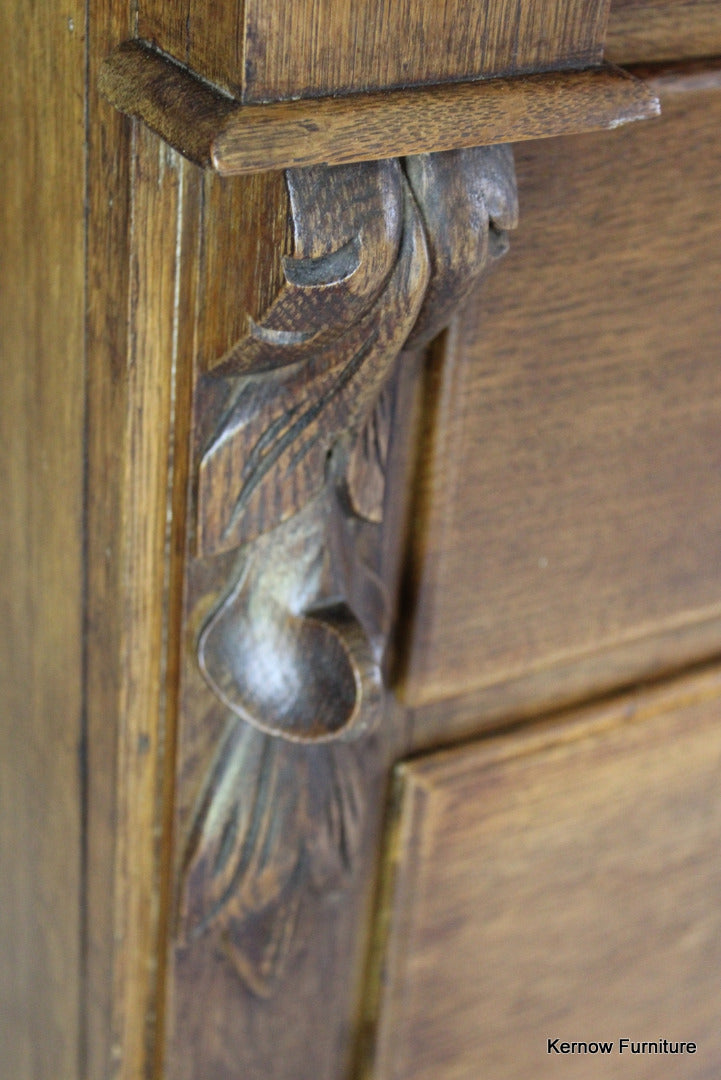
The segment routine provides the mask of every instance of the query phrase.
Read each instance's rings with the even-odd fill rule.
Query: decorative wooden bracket
[[[352,165],[287,170],[294,251],[284,262],[285,285],[264,315],[217,363],[206,378],[226,380],[228,391],[198,470],[198,554],[204,561],[237,550],[236,563],[198,637],[198,662],[207,682],[231,717],[198,805],[187,848],[182,885],[181,922],[186,942],[214,930],[246,983],[259,995],[270,994],[288,956],[304,894],[339,880],[350,870],[362,827],[363,809],[359,738],[377,725],[382,707],[381,665],[393,609],[378,566],[378,537],[383,515],[390,409],[384,388],[398,356],[429,342],[476,283],[489,262],[506,251],[506,231],[517,224],[517,197],[511,148],[499,146]]]

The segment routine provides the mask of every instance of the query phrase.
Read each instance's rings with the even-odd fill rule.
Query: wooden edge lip
[[[353,162],[518,141],[609,128],[660,114],[658,99],[641,81],[607,64],[591,69],[461,83],[271,105],[246,106],[232,113],[213,141],[211,153],[214,168],[221,176],[315,164],[348,164]]]
[[[140,40],[129,40],[119,45],[101,65],[98,80],[98,91],[119,111],[140,120],[176,150],[202,168],[212,168],[211,148],[213,140],[231,114],[239,108],[238,103],[173,59]]]
[[[175,149],[203,168],[212,168],[224,177],[318,164],[332,165],[607,129],[660,114],[657,95],[638,78],[608,64],[585,69],[333,97],[266,104],[242,105],[143,41],[124,42],[103,63],[99,78],[99,92],[121,111],[141,120]]]

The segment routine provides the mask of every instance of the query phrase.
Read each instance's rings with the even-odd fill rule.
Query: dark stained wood
[[[214,371],[239,377],[260,374],[265,378],[235,385],[200,465],[198,541],[200,551],[208,555],[229,550],[273,527],[297,512],[324,487],[327,455],[341,435],[355,433],[372,406],[418,314],[428,280],[425,234],[414,203],[408,198],[399,162],[385,161],[359,166],[299,171],[287,174],[294,206],[294,255],[286,260],[284,286],[257,324],[212,366]],[[294,482],[285,484],[290,469]]]
[[[708,656],[719,649],[721,512],[719,377],[721,239],[714,209],[721,198],[717,129],[721,101],[715,91],[665,97],[663,120],[631,130],[517,148],[521,223],[504,270],[485,281],[429,367],[427,428],[418,436],[422,448],[405,605],[408,652],[398,685],[408,701],[418,704],[477,693],[502,713],[505,692],[510,711],[529,709],[528,693],[551,705],[556,671],[564,672],[559,699],[595,692],[674,664],[675,643],[685,658]],[[444,739],[473,722],[470,709],[456,728],[450,709],[437,708],[422,738]]]
[[[624,64],[665,60],[679,61],[696,57],[710,57],[721,53],[721,0],[612,0],[609,14],[605,57],[615,63]]]
[[[412,331],[405,344],[405,349],[418,349],[428,344],[450,321],[457,307],[466,299],[489,266],[508,250],[508,232],[518,225],[518,202],[513,152],[509,145],[414,156],[404,161],[404,169],[422,214],[427,240],[430,279]]]
[[[293,255],[282,258],[285,282],[259,322],[250,321],[249,332],[210,368],[215,376],[197,396],[201,430],[218,414],[208,440],[203,440],[198,476],[196,550],[201,557],[217,556],[255,541],[220,594],[198,640],[198,661],[209,685],[235,716],[268,734],[298,741],[329,740],[368,720],[361,709],[361,688],[374,697],[372,658],[348,610],[338,619],[336,606],[352,599],[328,548],[329,492],[339,482],[357,508],[361,502],[343,478],[350,441],[371,421],[374,404],[404,343],[423,344],[450,317],[453,305],[468,292],[489,261],[503,251],[503,229],[516,226],[517,208],[512,153],[502,146],[415,158],[403,172],[398,161],[287,172],[293,223]],[[369,638],[385,636],[389,603],[378,582],[373,606],[362,601]],[[360,568],[349,533],[364,527],[360,522],[338,529],[341,563]],[[234,376],[220,403],[215,401],[217,373]],[[369,510],[369,522],[379,520],[381,501]],[[256,671],[275,671],[259,682]],[[213,798],[207,813],[216,821]],[[234,234],[228,221],[216,223]]]
[[[430,5],[411,1],[380,6],[372,0],[297,0],[292,4],[273,5],[257,0],[234,1],[211,10],[202,0],[186,0],[180,5],[169,5],[159,0],[142,0],[139,6],[138,36],[150,41],[247,102],[279,100],[547,70],[579,68],[600,62],[609,0],[541,0],[537,3],[519,5],[512,0],[493,0],[483,5],[470,5],[460,0],[441,0]]]
[[[398,768],[392,837],[386,852],[387,886],[378,919],[380,933],[375,971],[377,1032],[361,1075],[381,1080],[435,1080],[440,1076],[487,1076],[498,1080],[565,1075],[581,1080],[598,1076],[601,1063],[596,1055],[570,1055],[561,1060],[547,1052],[547,1040],[613,1040],[615,1050],[604,1063],[609,1075],[706,1079],[721,1068],[721,1040],[717,1020],[716,987],[721,954],[721,879],[717,857],[721,820],[718,763],[721,756],[721,674],[716,666],[702,674],[521,731],[414,761]],[[695,1041],[697,1054],[618,1055],[619,1038],[639,1040]]]
[[[230,571],[238,556],[198,559],[188,549],[185,627],[175,812],[177,903],[168,943],[167,1022],[162,1075],[170,1080],[225,1080],[241,1070],[245,1075],[287,1075],[296,1080],[328,1080],[345,1074],[352,1040],[349,1030],[359,994],[366,937],[359,927],[367,927],[383,790],[389,762],[408,744],[405,717],[389,702],[384,702],[383,737],[310,746],[269,738],[248,725],[236,724],[202,678],[193,651],[215,597],[219,578]],[[245,877],[236,881],[237,904],[226,905],[226,916],[241,917],[228,941],[214,931],[224,923],[223,913],[206,932],[187,934],[189,914],[183,894],[189,873],[201,873],[189,895],[197,901],[218,887],[223,870],[215,861],[215,873],[203,874],[199,859],[213,847],[197,843],[210,821],[203,821],[202,801],[212,765],[239,809],[237,834],[227,830],[225,850],[231,855],[225,872],[237,871],[237,845],[252,827],[257,838]],[[300,984],[306,997],[302,1024],[291,1023]],[[267,909],[258,906],[265,895]]]
[[[347,1031],[356,991],[346,964],[359,975],[363,940],[352,932],[368,902],[371,864],[380,798],[366,802],[384,782],[384,767],[406,728],[401,716],[379,741],[300,748],[272,725],[249,730],[232,720],[211,686],[228,688],[210,659],[211,613],[234,568],[197,526],[195,500],[186,515],[189,445],[194,449],[189,488],[220,416],[227,420],[228,372],[248,368],[232,337],[246,337],[251,317],[218,297],[234,268],[241,278],[235,301],[252,305],[264,349],[251,357],[250,370],[270,368],[268,343],[295,354],[275,316],[293,314],[271,296],[279,265],[290,284],[325,280],[314,271],[337,246],[337,217],[331,211],[335,187],[316,174],[289,178],[290,203],[331,228],[326,239],[313,227],[294,233],[292,257],[286,261],[288,193],[272,178],[234,181],[236,190],[185,165],[147,130],[121,128],[116,137],[124,152],[119,164],[100,154],[93,160],[91,216],[104,243],[91,244],[91,348],[95,358],[89,396],[90,542],[89,724],[91,737],[90,844],[94,860],[89,892],[92,915],[89,976],[95,993],[89,1031],[91,1067],[102,1072],[110,1061],[133,1079],[148,1070],[227,1069],[228,1056],[276,1069],[296,1060],[300,1030],[288,1030],[280,1046],[275,1028],[287,1011],[286,966],[303,964],[309,984],[326,979],[331,956],[336,955],[337,995],[331,1020],[320,993],[309,1023],[317,1033],[308,1076],[335,1070],[352,1043]],[[398,250],[380,260],[362,227],[359,232],[372,270],[362,302],[339,295],[336,305],[363,346],[367,335],[364,320],[385,287],[386,328],[361,355],[380,368],[363,380],[327,444],[358,428],[421,306],[428,275],[425,230],[440,232],[448,222],[428,212],[422,163],[419,172],[411,176],[417,205],[402,182],[392,230]],[[325,518],[310,501],[307,516],[297,512],[283,538],[254,553],[262,576],[273,566],[308,592],[307,560],[326,562]],[[487,206],[476,243],[481,266],[488,255],[489,216],[500,226],[515,222],[510,160],[503,150],[458,151],[497,163],[469,204]],[[198,979],[209,976],[230,1024],[202,1039],[187,1014],[186,993],[195,1001]],[[372,581],[376,565],[363,566],[368,541],[359,519],[334,539],[352,581]],[[222,923],[227,945],[208,943],[217,907],[247,856],[249,834],[257,837],[252,869]],[[260,206],[269,217],[254,239],[234,245],[233,237]],[[175,741],[173,718],[180,676],[181,729],[177,788],[169,767]],[[213,831],[222,811],[235,815],[226,795],[239,777],[236,831]],[[115,207],[115,182],[131,194],[103,233],[104,211]],[[167,967],[156,946],[164,933],[170,938],[167,996],[157,999]],[[334,898],[349,878],[355,883],[345,908],[333,915]],[[257,1039],[236,1032],[239,1005],[251,1030],[263,1027]],[[336,926],[320,949],[310,948],[328,917]],[[346,616],[337,606],[321,616],[338,631]],[[266,282],[243,283],[254,258]],[[440,240],[431,247],[440,277],[446,272]],[[193,885],[181,900],[172,893],[172,879]],[[261,259],[260,242],[270,238],[282,247]],[[448,199],[463,205],[451,167]],[[127,124],[99,104],[102,123]],[[217,864],[227,859],[231,878],[217,879]],[[117,290],[108,304],[106,283],[115,273]],[[171,832],[176,836],[172,874],[168,863]],[[445,308],[452,288],[435,289]],[[197,646],[210,688],[203,681],[196,657]],[[180,637],[181,589],[187,589]],[[331,718],[333,701],[317,700]],[[198,421],[189,439],[192,408]],[[369,658],[377,677],[378,652]],[[316,468],[324,476],[325,450]],[[272,1005],[256,1004],[273,992]],[[373,603],[363,614],[372,623]]]
[[[686,363],[673,327],[659,326],[661,375],[649,365],[633,403],[658,441],[659,478],[651,494],[631,468],[627,502],[641,514],[657,569],[675,575],[658,602],[681,597],[663,631],[629,641],[614,622],[604,645],[539,666],[534,644],[511,640],[508,680],[464,686],[464,699],[407,712],[377,686],[388,628],[393,619],[409,466],[406,448],[421,387],[413,386],[420,346],[442,325],[484,261],[505,249],[502,230],[515,222],[515,198],[502,151],[407,164],[401,205],[417,207],[394,237],[417,253],[403,264],[412,288],[389,288],[398,261],[369,265],[384,300],[346,296],[338,327],[320,321],[306,354],[339,345],[347,325],[382,335],[371,372],[318,436],[312,471],[321,482],[296,489],[292,457],[279,465],[258,513],[222,538],[229,509],[218,469],[202,498],[199,474],[240,380],[278,380],[276,344],[299,370],[308,359],[295,335],[304,292],[321,264],[373,230],[342,232],[350,213],[324,203],[323,167],[307,175],[319,201],[302,237],[292,229],[301,177],[289,186],[281,172],[224,178],[210,167],[237,168],[236,116],[294,118],[297,104],[242,105],[161,61],[142,83],[134,47],[120,55],[127,108],[148,101],[168,137],[206,166],[205,174],[97,96],[102,62],[119,43],[147,31],[182,61],[239,95],[288,94],[297,75],[308,93],[455,78],[471,63],[473,80],[499,64],[563,67],[598,60],[605,2],[566,3],[465,5],[451,46],[437,35],[439,6],[414,4],[425,38],[408,33],[400,50],[384,39],[386,14],[405,35],[410,7],[368,5],[355,29],[364,49],[347,51],[350,5],[313,6],[314,26],[332,30],[328,50],[304,20],[310,4],[258,5],[116,0],[35,10],[11,0],[0,17],[6,210],[2,218],[0,416],[5,501],[0,519],[0,681],[5,723],[0,726],[0,1072],[18,1080],[234,1080],[237,1075],[294,1080],[345,1080],[357,1027],[385,786],[391,762],[414,749],[559,702],[559,671],[568,697],[700,658],[721,643],[721,612],[715,598],[716,519],[705,511],[716,468],[717,416],[709,351]],[[371,157],[478,141],[607,125],[653,110],[652,94],[624,76],[599,72],[372,95],[305,104],[309,125],[339,115],[312,153]],[[693,117],[709,106],[693,87],[718,85],[710,68],[673,77],[689,98],[673,122],[687,134],[644,157],[640,142],[618,143],[664,171],[668,204],[654,187],[652,269],[639,294],[659,311],[685,274],[692,283],[684,313],[701,335],[716,334],[716,322],[703,316],[717,267],[700,237],[715,219],[713,103],[706,128]],[[317,745],[276,723],[242,726],[231,693],[239,595],[223,596],[244,562],[262,587],[252,596],[261,629],[287,629],[292,619],[267,617],[279,592],[315,583],[324,609],[291,613],[316,633],[305,658],[317,659],[324,634],[337,642],[303,718]],[[591,232],[600,218],[616,251],[624,251],[625,228],[607,219],[609,189],[630,204],[638,193],[609,163],[617,151],[581,141],[589,184],[605,184],[606,198],[579,216]],[[533,219],[537,234],[522,256],[542,269],[577,190],[553,182],[554,212]],[[646,591],[658,580],[634,552],[617,583],[630,594],[623,613],[657,613]],[[348,638],[356,665],[350,690],[331,696]],[[674,145],[694,164],[687,188],[666,169]],[[270,653],[262,644],[241,657],[266,692],[276,674],[251,667]],[[623,398],[634,362],[609,369],[608,384]],[[492,103],[466,121],[459,110],[466,93]],[[246,463],[242,436],[223,461],[229,475]],[[267,384],[254,403],[284,422]],[[543,314],[542,294],[525,277],[519,291]],[[632,300],[620,308],[618,335],[635,326]],[[687,559],[679,553],[692,517],[698,541]],[[704,609],[683,606],[695,587],[712,597]],[[542,286],[561,319],[563,304],[547,276]],[[616,259],[593,284],[599,296],[619,265]],[[362,679],[371,708],[361,712],[352,696]],[[527,414],[537,418],[554,398],[547,389]],[[415,537],[413,559],[436,535],[430,528]],[[683,461],[672,460],[662,439],[671,431]],[[474,575],[455,574],[454,586],[470,594]],[[581,274],[573,262],[555,264],[557,277]],[[708,260],[710,280],[692,277],[699,259]],[[666,240],[658,224],[667,220],[683,235]],[[576,409],[593,411],[593,381]],[[255,158],[250,168],[280,168],[276,159]],[[668,508],[682,489],[674,534]],[[668,73],[649,75],[665,92]],[[399,372],[386,380],[400,346]],[[567,640],[583,638],[570,619]]]
[[[0,467],[2,471],[2,510],[0,514],[0,926],[0,1073],[15,1080],[79,1076],[82,877],[82,678],[83,308],[83,191],[84,187],[83,52],[84,5],[74,0],[37,7],[11,1],[0,9],[0,91],[3,99],[0,145],[4,169],[0,241]]]
[[[191,160],[227,176],[315,164],[339,164],[539,138],[612,127],[657,115],[659,106],[652,92],[628,74],[607,65],[580,72],[554,73],[380,93],[266,105],[240,105],[223,96],[178,65],[141,44],[130,41],[114,52],[103,66],[100,83],[103,94],[122,111],[138,117]]]
[[[221,5],[209,5],[206,0],[181,0],[170,5],[160,0],[144,0],[138,7],[137,36],[154,44],[213,83],[238,96],[242,95],[245,25],[244,12],[245,0],[228,0]]]

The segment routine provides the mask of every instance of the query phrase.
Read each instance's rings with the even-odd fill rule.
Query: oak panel
[[[524,5],[502,0],[474,6],[461,0],[435,0],[430,4],[412,0],[380,5],[373,0],[350,3],[337,0],[297,0],[292,4],[270,4],[261,0],[227,3],[210,13],[204,0],[186,0],[180,5],[169,5],[159,0],[142,0],[139,13],[139,35],[250,103],[465,79],[588,66],[601,60],[609,0],[546,0]]]
[[[82,586],[83,396],[83,37],[84,5],[73,1],[37,6],[8,2],[0,10],[0,84],[3,103],[0,142],[4,170],[0,240],[0,465],[2,472],[2,510],[0,514],[0,688],[2,712],[0,723],[0,1073],[15,1080],[75,1080],[79,1074],[79,1016],[81,905]]]
[[[721,51],[721,0],[612,0],[609,16],[606,43],[606,58],[620,64],[666,60],[678,60],[718,55]]]
[[[716,668],[690,679],[636,695],[535,728],[420,759],[400,767],[387,890],[379,924],[391,927],[376,973],[379,1015],[376,1044],[363,1075],[392,1080],[515,1080],[564,1076],[582,1080],[604,1074],[643,1080],[711,1077],[721,1066],[721,1040],[717,1020],[717,983],[721,954],[721,875],[717,856],[721,824],[718,771],[721,760],[721,675]],[[618,1039],[694,1041],[695,1055],[618,1053]],[[595,1054],[559,1056],[548,1052],[547,1039],[614,1042],[605,1064]]]
[[[717,133],[721,100],[713,91],[668,96],[662,119],[609,135],[556,140],[516,148],[521,218],[508,258],[468,305],[429,365],[418,487],[410,544],[404,693],[415,704],[466,693],[545,671],[550,682],[555,668],[586,664],[585,692],[615,683],[619,654],[633,645],[641,674],[659,653],[658,640],[699,627],[698,657],[717,648],[721,597],[721,381],[719,377],[721,234],[715,210],[721,197]]]

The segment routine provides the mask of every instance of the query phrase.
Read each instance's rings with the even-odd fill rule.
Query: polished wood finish
[[[165,57],[136,41],[126,42],[110,56],[101,71],[100,86],[104,95],[120,110],[141,119],[193,162],[228,176],[299,166],[351,163],[389,157],[524,140],[608,128],[658,115],[658,102],[651,91],[627,73],[606,65],[580,72],[555,73],[408,90],[269,105],[240,106]]]
[[[462,0],[441,0],[430,5],[407,2],[379,7],[373,0],[297,0],[291,5],[272,6],[260,0],[245,0],[210,9],[204,0],[184,0],[183,5],[169,5],[161,0],[141,0],[137,33],[247,103],[362,91],[401,86],[586,66],[600,62],[609,0],[542,0],[532,5],[519,5],[511,0],[493,0],[481,6],[465,4]]]
[[[521,223],[504,274],[491,277],[458,320],[428,368],[426,427],[420,436],[421,452],[407,585],[408,649],[398,683],[407,700],[419,704],[505,685],[514,708],[514,680],[525,680],[528,692],[551,693],[557,669],[568,679],[573,660],[584,672],[573,693],[590,693],[674,663],[675,643],[684,657],[709,655],[719,648],[721,511],[718,352],[721,324],[717,293],[721,264],[715,210],[721,196],[717,128],[721,103],[715,90],[664,97],[664,118],[636,129],[517,148]],[[438,709],[436,737],[455,729]]]
[[[0,144],[5,171],[0,222],[0,452],[3,479],[0,521],[0,689],[0,1073],[15,1080],[80,1075],[81,935],[83,876],[83,543],[83,217],[84,179],[83,54],[84,5],[72,0],[68,4],[48,3],[41,21],[21,2],[4,3],[0,12],[0,80],[3,103]]]
[[[609,14],[605,56],[614,63],[624,64],[709,57],[721,54],[721,0],[612,0]]]
[[[600,1075],[598,1055],[557,1056],[547,1048],[547,1040],[611,1040],[615,1046],[604,1068],[636,1078],[707,1078],[721,1068],[716,991],[721,952],[721,883],[717,856],[721,822],[718,764],[721,754],[721,673],[714,669],[676,684],[641,692],[553,722],[411,762],[397,769],[394,816],[384,870],[389,876],[377,925],[389,928],[387,941],[379,940],[375,976],[379,1015],[377,1033],[360,1074],[380,1080],[435,1080],[440,1076],[499,1080],[566,1075],[582,1080]],[[684,1040],[696,1043],[696,1054],[619,1056],[619,1038]]]

